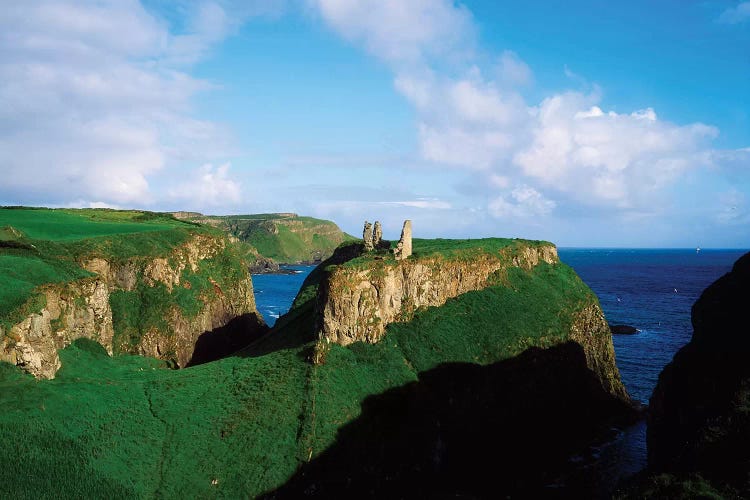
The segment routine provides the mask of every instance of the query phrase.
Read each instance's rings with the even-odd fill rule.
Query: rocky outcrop
[[[0,360],[15,364],[38,378],[52,378],[61,365],[56,350],[68,346],[73,340],[84,337],[92,339],[103,345],[112,354],[113,329],[112,314],[109,302],[110,290],[105,280],[98,278],[90,278],[59,286],[51,285],[44,288],[43,293],[46,304],[40,313],[30,315],[10,328],[9,332],[1,332],[4,327],[0,326]]]
[[[501,283],[505,272],[512,266],[529,270],[543,262],[554,265],[559,262],[556,248],[550,244],[531,246],[519,243],[507,247],[495,254],[481,252],[469,258],[453,258],[435,255],[398,261],[372,260],[365,266],[357,265],[353,266],[341,265],[332,268],[320,285],[318,299],[318,336],[326,342],[346,345],[358,341],[376,343],[382,338],[389,323],[400,321],[408,321],[418,307],[441,306],[449,299],[470,291],[479,290]],[[596,373],[607,391],[614,395],[627,399],[615,362],[615,354],[608,325],[598,304],[594,301],[579,311],[573,319],[568,336],[582,346],[590,369]]]
[[[654,472],[674,473],[679,476],[698,474],[723,488],[726,484],[742,497],[750,493],[750,364],[750,338],[747,325],[747,309],[750,296],[750,252],[739,259],[731,271],[706,289],[692,308],[693,337],[690,342],[677,353],[672,361],[662,372],[651,399],[648,426],[648,452],[649,468]]]
[[[403,226],[400,238],[394,251],[394,256],[396,260],[403,260],[412,255],[412,234],[411,221],[406,219]]]
[[[270,259],[263,257],[258,256],[254,263],[250,265],[248,269],[251,274],[275,274],[280,273],[280,268],[279,264]]]
[[[374,249],[373,240],[373,229],[372,224],[367,221],[365,221],[363,229],[363,242],[365,251],[371,251]]]
[[[450,259],[439,255],[393,262],[374,260],[365,269],[358,266],[339,266],[332,270],[321,286],[318,302],[320,311],[320,336],[338,344],[346,345],[356,341],[377,342],[383,335],[388,324],[395,321],[408,320],[416,308],[442,305],[448,299],[473,290],[479,290],[492,285],[491,276],[511,266],[529,269],[543,261],[551,264],[559,262],[555,246],[545,245],[534,248],[521,245],[508,248],[496,255],[484,253],[470,259]]]
[[[609,325],[610,330],[612,334],[621,335],[633,335],[639,332],[638,328],[628,325]]]
[[[265,326],[259,318],[255,305],[251,279],[245,268],[239,279],[222,288],[217,281],[225,277],[203,271],[215,259],[226,258],[226,238],[198,233],[185,243],[175,248],[170,255],[161,257],[135,257],[119,260],[93,256],[82,259],[81,266],[96,276],[62,284],[51,284],[43,287],[44,305],[39,312],[32,313],[5,331],[0,325],[0,360],[19,365],[38,378],[52,378],[61,365],[57,352],[75,340],[83,337],[98,341],[110,354],[125,353],[141,354],[166,360],[181,368],[189,364],[193,356],[196,342],[201,335],[223,327],[238,316],[251,315],[256,319],[257,330],[264,330]],[[161,327],[128,316],[130,311],[113,311],[112,295],[125,293],[128,301],[136,300],[144,308],[153,308],[154,314],[163,316]],[[196,295],[197,311],[184,311],[177,303],[177,288],[183,294],[194,286],[187,278],[202,272],[206,273],[211,286]],[[142,297],[150,289],[159,289],[170,302],[163,304],[150,303]],[[135,330],[118,334],[113,316],[135,325]],[[135,313],[144,314],[139,308]]]
[[[380,222],[376,221],[374,225],[373,232],[373,248],[380,248],[382,241],[382,226]]]

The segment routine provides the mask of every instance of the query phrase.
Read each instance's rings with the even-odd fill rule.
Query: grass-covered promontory
[[[567,334],[577,313],[597,300],[567,265],[541,263],[532,269],[510,268],[501,283],[451,299],[444,306],[417,310],[410,322],[390,324],[381,343],[328,346],[324,363],[311,363],[315,350],[316,290],[330,267],[344,262],[335,255],[312,272],[290,312],[281,318],[271,332],[238,355],[180,371],[166,370],[143,357],[110,357],[85,339],[62,351],[63,367],[55,380],[38,382],[9,366],[2,366],[0,381],[0,490],[3,497],[27,498],[53,497],[244,497],[332,496],[447,495],[511,494],[543,487],[556,481],[569,453],[588,439],[603,422],[623,411],[626,403],[604,392],[586,366],[582,349]]]
[[[278,263],[318,262],[330,256],[338,245],[353,238],[341,230],[334,222],[288,213],[253,214],[245,215],[211,216],[188,212],[176,212],[178,218],[210,225],[220,228],[252,247],[250,257],[270,259]]]
[[[143,339],[150,335],[153,354],[183,365],[189,360],[193,339],[189,338],[228,320],[233,310],[239,315],[254,309],[250,280],[242,250],[219,229],[176,219],[170,214],[102,209],[57,209],[6,207],[0,209],[0,347],[0,359],[24,361],[17,352],[20,348],[39,353],[47,360],[35,368],[38,375],[51,376],[56,368],[49,366],[49,353],[78,337],[107,337],[107,348],[113,352],[143,352]],[[234,293],[242,283],[248,293]],[[25,320],[31,322],[27,326],[13,328]],[[207,317],[191,323],[201,312]],[[174,342],[162,342],[165,337],[175,338]],[[48,316],[39,316],[49,305]],[[49,297],[55,297],[55,304],[48,304]]]
[[[168,215],[147,212],[92,209],[62,209],[54,210],[39,208],[8,207],[0,209],[0,323],[9,324],[34,309],[35,289],[40,285],[66,282],[92,276],[77,263],[82,257],[95,256],[122,259],[137,255],[145,257],[167,253],[173,247],[183,242],[193,233],[204,230],[193,224],[180,221]]]

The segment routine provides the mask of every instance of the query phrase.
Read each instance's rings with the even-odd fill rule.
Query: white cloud
[[[718,20],[720,23],[733,24],[741,23],[750,19],[750,1],[739,2],[737,6],[726,9],[719,17]]]
[[[233,25],[219,3],[190,4],[185,9],[185,34],[173,34],[165,23],[134,0],[72,1],[62,0],[41,0],[33,2],[15,2],[0,8],[0,169],[3,175],[0,198],[9,201],[63,204],[76,200],[121,205],[149,205],[157,199],[150,180],[167,169],[186,163],[195,163],[226,154],[225,133],[219,125],[191,117],[191,103],[196,94],[213,86],[192,76],[181,66],[199,59],[214,44],[230,33]]]
[[[317,9],[325,21],[340,34],[350,41],[361,43],[373,54],[389,63],[399,65],[419,63],[434,55],[444,55],[447,51],[455,54],[471,48],[466,45],[474,30],[471,13],[466,8],[448,0],[307,0],[311,5]]]
[[[527,85],[531,83],[533,79],[533,75],[529,66],[513,51],[505,50],[500,58],[498,72],[499,81],[508,86],[514,87]]]
[[[414,200],[381,202],[379,203],[383,205],[389,205],[427,209],[439,209],[437,210],[451,209],[452,205],[445,201],[437,199],[418,199]]]
[[[512,190],[509,196],[510,200],[506,197],[500,196],[491,201],[488,206],[488,210],[491,215],[498,218],[506,218],[543,216],[549,214],[556,206],[555,202],[544,197],[540,192],[535,189],[525,185],[521,185]]]
[[[705,142],[718,134],[717,129],[698,123],[680,126],[659,120],[651,108],[627,114],[602,111],[597,105],[599,97],[595,95],[589,96],[578,93],[566,93],[547,98],[536,109],[532,140],[515,154],[514,162],[526,176],[536,179],[543,185],[562,191],[583,203],[599,203],[629,208],[639,205],[639,200],[648,201],[648,194],[660,189],[675,179],[687,169],[704,164],[703,149]]]
[[[170,189],[168,193],[169,198],[183,206],[206,208],[231,207],[237,204],[242,200],[240,184],[228,176],[231,165],[227,163],[216,167],[211,164],[206,164],[193,171],[187,176],[187,180]]]
[[[323,19],[346,39],[360,43],[393,68],[395,89],[415,108],[421,156],[431,162],[479,171],[477,192],[484,192],[488,186],[500,191],[512,183],[528,185],[491,201],[489,210],[495,214],[547,214],[557,205],[541,196],[540,191],[585,205],[611,208],[632,213],[650,212],[662,192],[689,170],[712,164],[710,141],[719,134],[716,128],[699,123],[679,125],[660,119],[651,107],[626,113],[604,109],[600,89],[565,67],[565,75],[592,92],[557,92],[537,103],[527,103],[519,90],[533,81],[532,69],[515,53],[507,50],[500,55],[493,79],[487,77],[479,67],[470,63],[476,59],[468,49],[476,43],[472,17],[465,8],[444,0],[387,1],[319,0],[312,3],[320,9]],[[744,12],[745,2],[734,10]]]

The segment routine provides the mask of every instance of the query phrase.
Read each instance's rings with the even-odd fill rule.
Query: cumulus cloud
[[[543,216],[552,212],[556,205],[555,202],[546,198],[537,190],[526,185],[522,185],[513,189],[508,197],[500,196],[491,201],[488,206],[489,213],[493,216],[498,218]]]
[[[348,40],[363,44],[371,53],[392,64],[401,65],[419,63],[435,55],[444,55],[448,52],[456,54],[471,48],[466,45],[474,28],[471,13],[464,7],[449,0],[307,0],[330,26]]]
[[[498,77],[499,81],[510,87],[514,87],[527,85],[531,83],[533,79],[533,74],[529,66],[513,51],[505,50],[500,58],[498,68]]]
[[[733,7],[727,9],[719,16],[718,20],[720,23],[733,24],[738,24],[750,20],[750,1],[744,1]]]
[[[643,214],[665,189],[689,170],[708,165],[717,158],[711,152],[710,141],[718,135],[718,129],[701,123],[679,125],[661,119],[650,107],[625,113],[605,110],[600,89],[585,82],[566,67],[565,72],[572,79],[593,90],[589,93],[566,91],[554,93],[536,103],[525,100],[521,89],[533,82],[533,72],[518,54],[508,50],[501,53],[494,71],[483,71],[467,48],[476,44],[472,18],[463,6],[444,0],[405,2],[356,2],[352,0],[317,0],[316,4],[328,24],[345,38],[363,44],[368,50],[393,68],[395,89],[415,108],[421,156],[427,161],[465,169],[477,178],[477,193],[495,188],[495,196],[490,195],[487,211],[496,216],[550,213],[557,204],[541,194],[571,200],[584,207],[595,206]],[[745,11],[744,3],[732,11],[734,16]],[[513,183],[524,186],[502,194]],[[444,43],[430,45],[438,39]]]
[[[227,151],[222,126],[191,117],[191,100],[199,93],[213,87],[207,82],[194,78],[181,66],[196,60],[231,31],[232,24],[220,4],[213,2],[193,3],[183,9],[185,29],[175,35],[166,23],[134,0],[72,1],[62,0],[41,0],[33,2],[15,2],[0,9],[0,169],[3,173],[0,200],[65,204],[77,200],[123,205],[147,205],[157,201],[150,180],[161,171],[186,162],[197,162]]]
[[[205,208],[230,207],[237,204],[241,201],[241,189],[240,184],[229,176],[231,165],[227,163],[216,167],[212,164],[205,164],[187,175],[187,180],[168,190],[168,197],[176,202],[189,206]]]
[[[633,207],[646,192],[652,192],[665,186],[689,168],[702,164],[705,141],[716,136],[718,132],[715,128],[698,123],[680,126],[659,120],[653,109],[640,110],[627,114],[605,112],[597,106],[599,98],[578,93],[566,93],[547,98],[534,111],[532,141],[516,153],[512,162],[521,168],[526,176],[535,178],[542,184],[567,193],[582,202],[606,203],[625,208]]]

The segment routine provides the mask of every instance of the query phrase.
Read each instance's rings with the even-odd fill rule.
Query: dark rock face
[[[234,318],[225,325],[210,331],[205,332],[198,337],[192,357],[186,366],[193,366],[220,359],[231,355],[244,348],[267,333],[269,329],[257,313],[249,313]]]
[[[285,486],[266,495],[270,498],[484,498],[594,497],[597,486],[588,477],[575,479],[565,474],[569,456],[602,437],[611,424],[635,417],[632,408],[626,402],[604,390],[596,375],[586,367],[586,357],[582,347],[573,341],[545,349],[531,348],[517,357],[485,366],[466,363],[448,363],[419,375],[420,380],[365,399],[361,417],[340,429],[336,444],[300,469]]]
[[[627,335],[637,334],[639,330],[632,326],[628,325],[609,325],[610,330],[612,334]]]
[[[693,335],[691,342],[679,351],[660,375],[658,384],[651,398],[648,432],[648,448],[649,468],[655,472],[667,472],[680,475],[699,474],[711,481],[741,492],[750,493],[750,328],[747,315],[750,311],[750,252],[736,262],[732,271],[718,280],[705,290],[692,309]]]
[[[273,259],[263,257],[259,257],[255,263],[248,267],[248,271],[252,274],[270,274],[279,273],[280,269],[279,264],[273,261]]]

